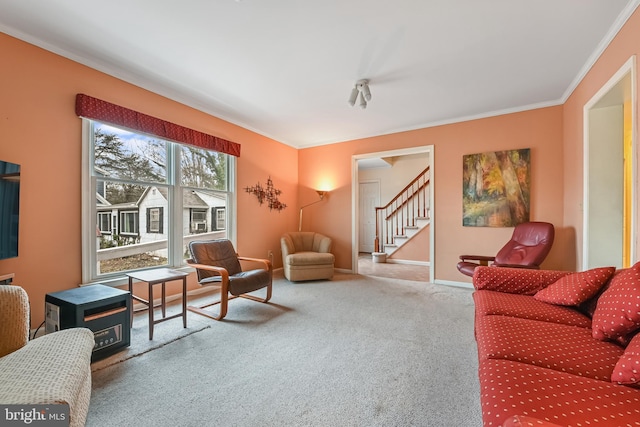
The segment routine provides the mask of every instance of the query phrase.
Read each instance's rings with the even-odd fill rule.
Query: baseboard
[[[428,261],[423,261],[407,260],[388,258],[386,260],[387,263],[396,264],[415,265],[422,266],[426,266],[426,267],[430,266],[430,262]]]

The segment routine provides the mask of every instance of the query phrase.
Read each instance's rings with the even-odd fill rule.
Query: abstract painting
[[[515,150],[488,152],[463,156],[463,226],[482,227],[512,227],[520,223],[529,222],[530,194],[530,149],[520,149]]]

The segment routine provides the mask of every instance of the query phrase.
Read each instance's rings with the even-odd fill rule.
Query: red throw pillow
[[[640,385],[640,333],[635,335],[626,348],[624,353],[620,358],[615,367],[611,377],[612,382],[624,385]]]
[[[640,327],[640,262],[629,268],[618,271],[611,279],[609,288],[599,297],[592,321],[592,334],[594,338],[601,340],[621,340]]]
[[[534,296],[535,300],[543,301],[548,303],[569,306],[578,305],[589,299],[598,293],[598,292],[615,272],[615,267],[601,267],[582,272],[570,274],[561,278],[547,287],[537,292]]]

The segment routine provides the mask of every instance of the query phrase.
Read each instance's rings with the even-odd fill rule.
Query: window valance
[[[83,94],[77,94],[76,101],[76,114],[81,117],[100,121],[168,139],[176,142],[183,143],[239,157],[241,145],[237,143],[213,136],[126,108]]]

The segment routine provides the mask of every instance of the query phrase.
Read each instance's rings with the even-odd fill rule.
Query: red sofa
[[[473,276],[475,311],[475,333],[478,349],[483,426],[640,426],[640,295],[640,262],[629,269],[600,268],[578,273],[544,270],[529,270],[514,268],[478,267]]]

